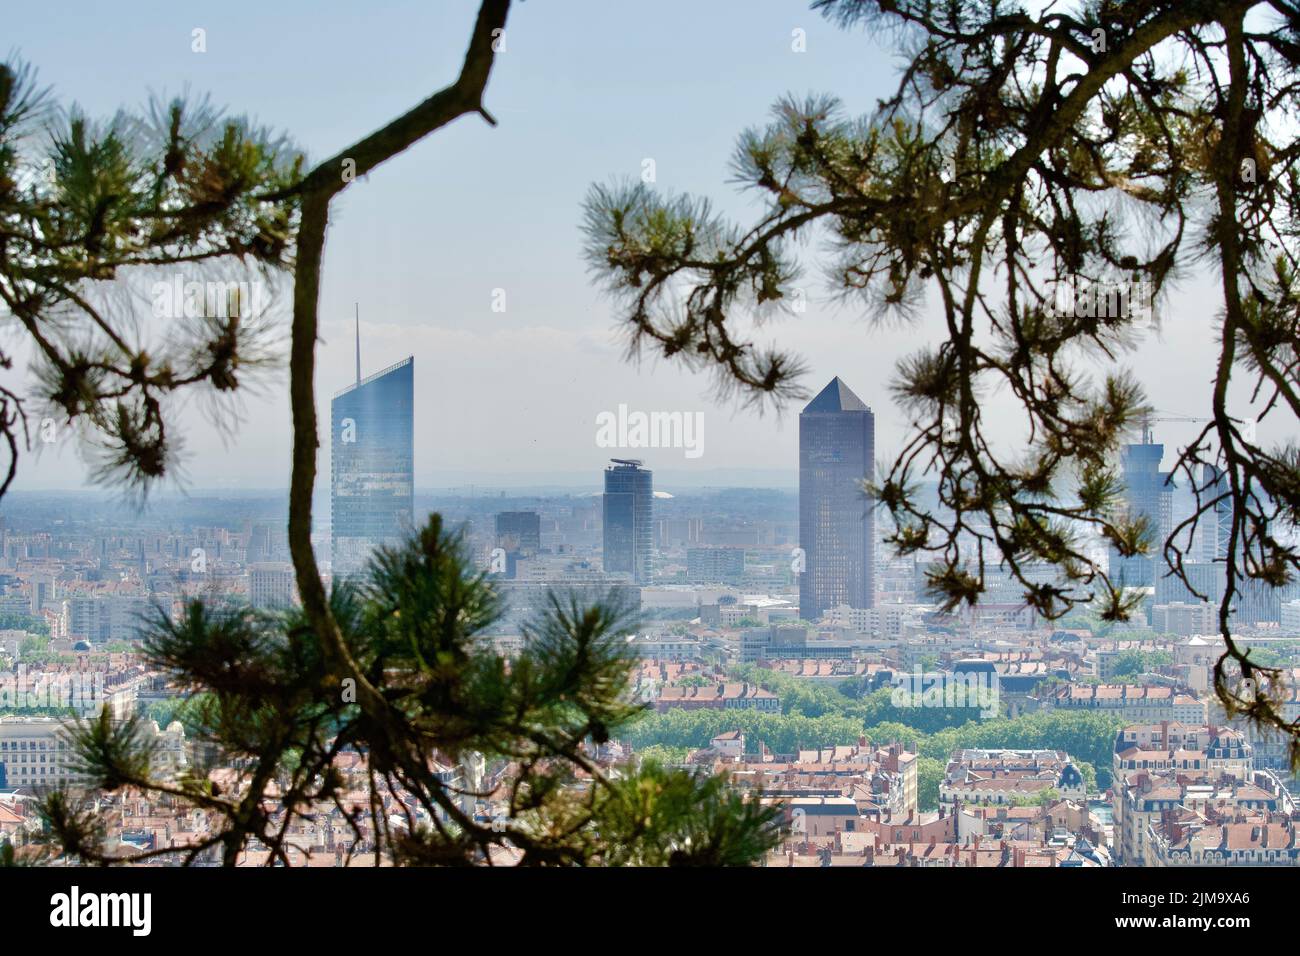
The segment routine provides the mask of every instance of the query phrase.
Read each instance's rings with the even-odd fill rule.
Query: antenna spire
[[[355,304],[356,312],[355,326],[356,332],[356,381],[358,385],[361,381],[360,347],[359,326],[359,302]]]

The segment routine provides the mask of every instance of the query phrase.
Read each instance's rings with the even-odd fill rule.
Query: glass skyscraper
[[[361,571],[376,546],[396,543],[409,533],[413,519],[413,356],[364,379],[359,381],[335,394],[331,404],[332,451],[331,464],[332,569],[335,578]]]
[[[648,584],[651,578],[653,559],[653,491],[652,472],[643,468],[639,460],[612,459],[604,474],[603,523],[603,566],[605,573],[629,573],[634,584]]]
[[[800,464],[799,507],[799,538],[804,560],[800,581],[800,617],[814,622],[829,609],[843,604],[859,610],[874,606],[874,504],[864,495],[861,483],[874,477],[874,414],[837,376],[802,411],[799,418]]]
[[[1173,488],[1169,473],[1159,470],[1165,447],[1148,439],[1144,443],[1125,445],[1121,456],[1125,510],[1130,518],[1145,517],[1150,524],[1152,548],[1148,554],[1123,557],[1113,547],[1110,552],[1110,573],[1114,584],[1132,588],[1154,587],[1157,582],[1159,565],[1163,564],[1163,544],[1171,529]]]
[[[1229,497],[1230,487],[1226,472],[1215,465],[1203,464],[1202,475],[1203,499],[1208,502],[1221,497],[1200,519],[1201,549],[1201,561],[1208,563],[1225,561],[1229,550],[1233,505]]]

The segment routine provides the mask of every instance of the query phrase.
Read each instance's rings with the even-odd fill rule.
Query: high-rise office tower
[[[1126,445],[1121,455],[1121,461],[1124,485],[1124,505],[1129,518],[1146,517],[1149,523],[1152,547],[1148,554],[1122,557],[1112,547],[1110,557],[1110,573],[1115,584],[1130,588],[1155,587],[1158,576],[1158,567],[1163,564],[1163,544],[1171,529],[1172,519],[1173,490],[1169,473],[1160,471],[1160,465],[1163,455],[1163,445],[1151,441],[1149,431],[1144,434],[1144,443]]]
[[[799,538],[804,560],[800,581],[800,617],[814,622],[828,609],[844,604],[860,610],[874,606],[874,504],[863,493],[862,482],[874,478],[874,414],[837,376],[802,411],[799,418],[800,462],[800,505]]]
[[[358,330],[357,381],[335,395],[331,405],[332,434],[331,481],[332,569],[336,578],[361,571],[376,546],[398,543],[411,529],[413,518],[413,356],[361,380]]]
[[[536,512],[501,512],[496,515],[496,536],[497,546],[525,557],[535,556],[540,550],[540,515]]]
[[[1227,558],[1231,530],[1232,502],[1230,498],[1224,497],[1231,491],[1225,471],[1212,464],[1204,464],[1202,471],[1202,485],[1201,500],[1211,507],[1200,516],[1201,553],[1200,560],[1207,563],[1222,562]],[[1219,502],[1214,500],[1223,497]]]
[[[628,573],[635,584],[649,584],[652,573],[653,553],[653,489],[652,472],[643,468],[639,460],[612,459],[604,474],[603,521],[603,568],[606,573]]]
[[[501,512],[496,515],[496,547],[506,551],[506,576],[513,579],[517,576],[517,560],[535,557],[540,551],[540,515],[536,512]]]

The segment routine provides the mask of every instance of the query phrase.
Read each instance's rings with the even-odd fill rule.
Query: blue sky
[[[860,33],[839,31],[808,10],[805,0],[660,0],[656,3],[529,0],[515,5],[485,101],[500,126],[465,117],[386,165],[337,200],[326,253],[317,387],[326,421],[328,396],[352,379],[352,303],[361,302],[364,373],[415,354],[417,383],[417,486],[591,471],[595,480],[607,454],[595,444],[595,416],[626,402],[632,409],[705,412],[705,454],[690,461],[679,451],[647,455],[650,465],[666,470],[793,469],[797,450],[796,420],[714,403],[707,379],[653,361],[625,364],[609,303],[594,289],[581,258],[580,203],[590,182],[640,174],[643,159],[654,159],[659,188],[708,194],[725,210],[746,218],[755,207],[726,180],[736,134],[765,120],[773,100],[785,93],[834,92],[855,112],[865,112],[893,88],[899,61]],[[10,42],[65,103],[77,102],[95,117],[186,90],[289,133],[315,159],[326,157],[386,122],[455,77],[477,4],[425,2],[132,3],[106,8],[94,3],[24,4],[6,12]],[[908,329],[878,329],[853,310],[833,310],[814,286],[808,312],[764,331],[803,354],[811,370],[803,383],[813,393],[837,373],[876,410],[878,453],[897,448],[903,431],[886,389],[896,360],[936,332],[933,320]],[[278,487],[287,484],[289,424],[283,372],[244,404],[244,419],[225,439],[191,408],[183,412],[187,444],[185,480],[192,487]],[[1159,408],[1196,413],[1214,349],[1211,321],[1189,293],[1173,301],[1162,337],[1134,356]],[[71,449],[26,459],[18,487],[76,487],[85,474]],[[206,30],[207,53],[190,51],[194,28]],[[491,311],[494,289],[506,290],[506,312]],[[806,53],[791,50],[795,29],[806,30]],[[1187,427],[1171,426],[1167,439],[1182,437]],[[328,475],[328,439],[319,466]]]

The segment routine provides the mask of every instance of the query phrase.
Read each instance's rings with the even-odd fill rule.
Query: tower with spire
[[[337,579],[362,571],[376,547],[399,542],[413,527],[413,466],[414,438],[413,355],[363,379],[360,370],[359,304],[355,316],[355,382],[335,394],[331,403],[331,539],[332,571]]]

